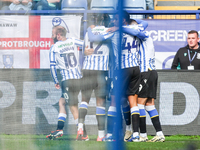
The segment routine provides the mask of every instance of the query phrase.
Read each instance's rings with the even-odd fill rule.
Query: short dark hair
[[[106,14],[100,14],[97,16],[97,20],[99,25],[104,25],[102,26],[108,27],[110,22],[110,16],[109,15],[105,13]]]
[[[133,24],[138,25],[137,21],[133,19],[130,19],[130,23],[128,24],[132,25]]]
[[[109,26],[111,18],[110,20],[110,18],[109,14],[105,13],[101,13],[96,15],[95,13],[92,17],[93,23],[95,25],[101,25],[107,27]]]
[[[198,38],[199,36],[199,35],[197,31],[196,30],[192,30],[187,33],[190,34],[196,33]]]
[[[128,12],[127,11],[123,11],[123,17],[126,21],[128,24],[130,21],[130,16]]]

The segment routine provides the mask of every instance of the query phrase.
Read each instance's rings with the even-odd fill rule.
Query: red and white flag
[[[49,50],[54,41],[51,39],[52,33],[52,27],[56,25],[60,25],[65,27],[69,33],[68,32],[67,37],[73,37],[80,38],[80,30],[81,20],[82,16],[67,15],[65,16],[1,16],[0,21],[0,68],[49,68]]]

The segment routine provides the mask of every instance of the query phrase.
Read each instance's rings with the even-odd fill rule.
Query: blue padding
[[[151,118],[159,115],[158,114],[158,113],[156,109],[150,111],[148,111],[149,115]]]

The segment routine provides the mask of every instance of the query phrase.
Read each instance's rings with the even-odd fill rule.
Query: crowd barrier
[[[18,11],[0,10],[0,15],[53,15],[60,16],[68,14],[81,14],[83,17],[83,22],[84,36],[85,34],[87,29],[88,19],[89,19],[88,16],[90,14],[94,14],[105,13],[114,14],[118,13],[118,10],[108,10],[105,8],[106,9],[96,10],[57,10],[36,10],[24,11],[22,10]],[[177,18],[171,17],[172,18],[168,17],[171,15],[182,15],[180,16],[186,15],[197,16],[194,18],[199,19],[200,10],[134,10],[129,9],[127,12],[133,15],[155,15],[159,17],[156,17],[161,19],[163,18],[158,16],[162,16],[169,15],[167,18],[168,19],[175,19]]]
[[[56,129],[57,125],[58,109],[58,101],[61,94],[60,90],[55,89],[49,69],[1,69],[0,72],[0,134],[47,134],[51,131]],[[158,111],[163,131],[165,135],[173,135],[177,134],[192,135],[198,135],[200,131],[200,116],[199,111],[200,107],[199,98],[200,90],[199,71],[188,71],[158,70],[158,82],[157,97],[155,104]],[[92,95],[88,110],[88,114],[85,122],[87,131],[89,135],[97,135],[97,123],[95,114],[96,110],[96,103],[94,95]],[[72,115],[69,112],[68,117],[68,121],[65,123],[64,134],[76,134],[77,127],[74,122]],[[149,135],[154,135],[155,131],[148,115],[147,116],[147,131]],[[78,96],[80,103],[81,97],[81,92]]]

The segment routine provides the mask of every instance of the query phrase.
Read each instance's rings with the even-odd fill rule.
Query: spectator
[[[33,0],[32,10],[61,10],[61,1],[63,0]]]
[[[154,0],[146,0],[146,10],[154,10]],[[147,17],[150,19],[154,18],[153,17],[153,15],[148,15]]]
[[[2,10],[30,10],[32,5],[32,0],[1,0],[1,6],[2,4],[1,9]]]
[[[91,3],[92,0],[87,0],[88,6],[88,10],[90,10],[90,9],[91,5],[90,7]]]
[[[0,10],[10,10],[9,7],[9,6],[12,2],[12,0],[1,0],[0,3]]]
[[[187,41],[188,45],[179,49],[176,54],[173,61],[171,68],[172,69],[182,69],[193,70],[200,69],[200,56],[199,39],[199,35],[197,31],[193,30],[192,30],[188,32],[188,34]]]

